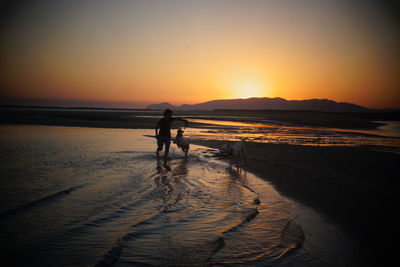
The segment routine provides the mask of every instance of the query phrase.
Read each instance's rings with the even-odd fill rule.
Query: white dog
[[[232,162],[236,162],[238,168],[239,168],[240,162],[243,161],[247,164],[247,160],[246,155],[244,149],[244,140],[242,140],[234,143],[229,146],[228,145],[228,149],[227,153],[230,158],[230,164],[232,164]]]
[[[190,145],[187,139],[186,140],[183,136],[184,130],[183,132],[182,128],[179,128],[177,132],[177,134],[173,142],[173,143],[177,144],[178,147],[182,149],[182,150],[185,154],[185,156],[186,158],[189,150]]]

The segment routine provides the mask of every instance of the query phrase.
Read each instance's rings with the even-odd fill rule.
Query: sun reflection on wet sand
[[[395,137],[396,132],[386,134],[390,136],[384,136],[386,132],[379,129],[375,130],[362,130],[312,127],[287,126],[272,124],[249,123],[243,122],[215,120],[191,119],[190,121],[204,124],[205,128],[191,128],[186,130],[186,134],[194,139],[210,139],[224,141],[236,141],[242,139],[255,142],[266,143],[317,146],[370,146],[374,147],[378,150],[386,149],[398,153],[400,152],[400,138]]]

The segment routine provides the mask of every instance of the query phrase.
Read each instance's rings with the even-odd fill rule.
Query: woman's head
[[[168,109],[164,110],[164,111],[163,115],[164,113],[164,117],[171,117],[173,112],[172,110]]]

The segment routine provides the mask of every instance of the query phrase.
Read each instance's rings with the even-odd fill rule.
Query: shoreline
[[[230,118],[229,120],[248,123],[262,123],[266,122],[275,124],[279,126],[285,125],[307,127],[337,128],[347,130],[371,130],[376,129],[383,124],[375,121],[400,121],[400,115],[398,112],[386,113],[342,113],[310,111],[291,111],[269,110],[226,110],[204,111],[182,111],[178,110],[174,112],[174,116],[190,119],[191,117],[196,118],[200,116],[204,119],[216,120]],[[41,108],[12,108],[0,107],[0,124],[22,124],[89,127],[104,128],[124,128],[128,129],[147,128],[154,128],[157,123],[158,119],[162,117],[162,111],[146,110],[141,110],[95,109],[55,108],[51,109]],[[152,116],[156,114],[160,117],[140,117],[140,115],[147,115],[151,112]],[[207,125],[205,124],[191,123],[192,126]]]
[[[395,222],[397,217],[394,211],[398,209],[395,203],[395,191],[394,187],[397,175],[397,165],[400,161],[400,155],[391,153],[372,151],[368,148],[356,147],[317,147],[246,142],[245,151],[248,162],[242,168],[253,173],[272,184],[274,188],[284,196],[294,200],[312,208],[333,223],[337,225],[361,246],[360,261],[372,265],[386,263],[390,266],[395,262],[395,254],[396,234],[392,231],[397,231]],[[224,142],[213,140],[191,140],[191,143],[219,149]]]

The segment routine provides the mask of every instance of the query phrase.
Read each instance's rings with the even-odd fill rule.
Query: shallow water
[[[400,154],[400,122],[396,121],[375,121],[383,125],[373,129],[343,129],[322,127],[302,126],[294,126],[284,122],[269,121],[253,122],[260,120],[256,117],[241,117],[241,119],[250,122],[237,121],[238,117],[228,116],[213,116],[203,118],[204,116],[191,116],[188,122],[197,123],[196,128],[190,128],[186,129],[186,135],[196,139],[207,139],[226,141],[236,141],[244,138],[249,141],[264,143],[316,146],[367,146],[377,151],[383,151],[396,153]],[[136,115],[133,117],[154,118],[160,118],[156,115]]]
[[[6,257],[2,262],[13,265],[59,266],[107,264],[118,266],[134,265],[229,266],[233,264],[240,266],[258,265],[309,266],[344,265],[353,259],[353,244],[342,232],[310,209],[283,197],[268,183],[252,174],[230,168],[227,162],[216,160],[210,157],[211,150],[200,146],[192,146],[188,160],[176,147],[172,147],[170,157],[166,164],[156,158],[154,139],[144,136],[153,134],[153,130],[132,130],[37,126],[1,126],[0,139],[1,200],[0,204],[1,250]]]
[[[244,138],[249,141],[253,142],[283,144],[317,146],[368,146],[379,151],[388,151],[396,153],[400,153],[400,131],[399,122],[391,121],[382,121],[383,125],[374,130],[335,129],[335,128],[312,127],[286,126],[272,124],[247,123],[232,121],[210,120],[198,119],[190,120],[197,123],[205,123],[204,129],[199,129],[193,128],[187,129],[186,133],[193,138],[202,139],[216,139],[224,141],[236,141]]]

